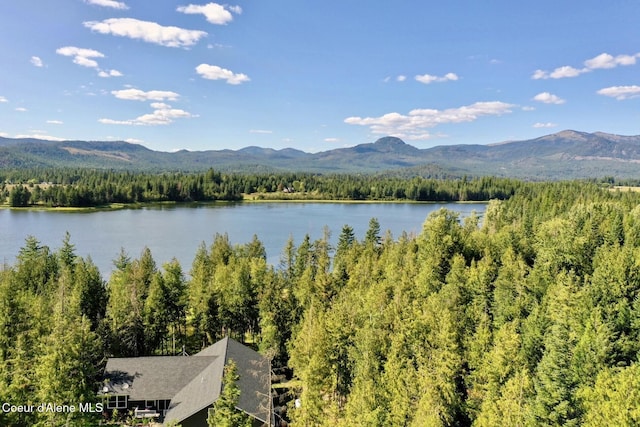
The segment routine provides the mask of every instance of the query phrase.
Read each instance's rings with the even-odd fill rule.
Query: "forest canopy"
[[[0,401],[18,404],[47,401],[63,403],[96,402],[101,370],[106,357],[192,353],[228,334],[253,346],[273,360],[273,367],[288,367],[294,375],[293,389],[301,405],[287,411],[293,425],[405,426],[586,425],[639,425],[640,277],[640,194],[631,192],[614,192],[586,182],[517,184],[510,199],[491,201],[483,218],[471,217],[461,222],[456,213],[441,209],[427,218],[419,235],[390,236],[372,218],[365,236],[358,240],[349,224],[342,228],[335,248],[329,244],[328,232],[318,240],[289,241],[277,266],[267,264],[264,247],[257,237],[243,245],[232,245],[224,234],[199,247],[190,266],[182,266],[175,260],[158,267],[148,249],[134,258],[124,250],[114,262],[114,269],[107,282],[89,258],[76,256],[71,235],[55,251],[29,237],[12,265],[5,265],[0,274]],[[0,425],[91,425],[93,414],[37,414],[0,412]]]
[[[223,174],[212,169],[203,173],[168,173],[156,174],[127,172],[60,169],[62,170],[19,170],[0,173],[0,200],[7,200],[11,207],[43,206],[54,207],[94,207],[117,203],[186,202],[239,201],[246,197],[261,199],[367,200],[424,201],[482,201],[509,198],[522,183],[512,179],[487,177],[470,179],[466,178],[445,180],[417,177],[408,179],[384,175],[320,175],[304,173],[260,174]]]

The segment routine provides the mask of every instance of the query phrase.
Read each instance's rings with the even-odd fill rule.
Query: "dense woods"
[[[34,205],[61,207],[89,207],[120,203],[171,202],[203,202],[220,200],[235,201],[243,199],[243,195],[258,193],[258,198],[277,199],[378,200],[451,201],[502,199],[510,196],[520,184],[517,180],[489,177],[470,179],[441,180],[416,177],[411,179],[379,175],[319,175],[300,173],[262,174],[223,174],[213,170],[195,174],[176,173],[148,174],[144,173],[80,170],[33,170],[6,172],[0,175],[0,194],[12,207],[23,207]]]
[[[503,188],[511,182],[512,197],[491,201],[483,218],[472,217],[462,221],[451,211],[441,210],[427,218],[419,235],[392,236],[371,219],[367,233],[360,240],[348,224],[340,232],[336,248],[329,244],[329,230],[313,242],[307,235],[301,242],[290,241],[282,251],[280,265],[269,265],[258,236],[243,245],[232,245],[224,234],[200,246],[190,266],[181,266],[176,260],[158,267],[148,249],[139,255],[124,252],[114,261],[114,269],[106,282],[91,260],[75,256],[71,235],[55,251],[29,237],[13,265],[5,265],[0,273],[0,401],[15,404],[96,402],[97,381],[106,356],[190,354],[228,334],[255,346],[273,360],[274,367],[291,367],[295,379],[291,383],[301,406],[289,409],[288,415],[295,426],[537,426],[538,425],[624,426],[640,425],[640,193],[615,192],[585,182],[522,183],[507,181],[469,181],[480,188]],[[0,426],[90,425],[95,415],[85,414],[0,413]],[[374,180],[354,177],[354,182],[371,185]],[[330,178],[318,178],[318,184],[329,185]],[[129,175],[134,182],[144,176]],[[304,186],[313,181],[305,175]]]

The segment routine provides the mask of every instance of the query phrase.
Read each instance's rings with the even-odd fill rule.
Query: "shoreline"
[[[489,203],[491,200],[473,201],[427,201],[405,200],[400,199],[396,200],[357,200],[335,199],[246,199],[240,202],[257,203],[308,203],[349,204],[468,204]]]
[[[253,197],[235,201],[220,200],[212,201],[182,202],[164,201],[159,202],[127,203],[114,203],[107,205],[84,207],[55,207],[35,205],[24,207],[13,207],[6,204],[0,205],[0,209],[4,210],[29,211],[62,212],[93,212],[116,211],[124,209],[140,209],[148,207],[163,206],[202,206],[220,204],[228,204],[247,203],[251,204],[272,203],[303,203],[326,204],[478,204],[489,203],[491,200],[471,201],[427,201],[405,200],[400,199],[396,200],[358,200],[336,199],[312,199],[264,198]]]

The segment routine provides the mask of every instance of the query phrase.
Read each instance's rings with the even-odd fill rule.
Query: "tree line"
[[[512,195],[522,183],[513,179],[486,177],[443,180],[417,177],[410,179],[381,175],[318,175],[303,173],[259,174],[225,174],[212,170],[202,173],[171,173],[155,174],[127,172],[59,169],[52,170],[9,171],[0,174],[0,197],[13,207],[42,206],[63,207],[92,207],[117,203],[180,202],[204,202],[220,200],[233,201],[242,200],[245,195],[258,193],[258,198],[275,199],[383,200],[434,201],[476,201],[494,199],[504,199]]]
[[[419,235],[391,236],[372,218],[365,236],[358,238],[349,224],[342,228],[334,248],[327,229],[321,238],[287,242],[278,265],[268,265],[264,247],[257,236],[243,245],[233,245],[226,235],[217,234],[210,244],[202,243],[187,269],[174,260],[158,267],[147,248],[135,259],[122,250],[107,281],[89,258],[78,257],[68,235],[56,251],[42,245],[33,237],[28,238],[14,262],[0,270],[0,400],[7,402],[95,402],[101,370],[107,357],[193,353],[227,335],[249,343],[273,361],[274,367],[292,368],[300,407],[288,410],[293,425],[415,426],[574,425],[638,425],[640,401],[640,194],[629,192],[614,192],[593,183],[569,182],[521,185],[508,200],[492,200],[482,218],[471,217],[461,221],[453,211],[441,210],[428,216]],[[0,413],[0,425],[90,425],[89,414]]]

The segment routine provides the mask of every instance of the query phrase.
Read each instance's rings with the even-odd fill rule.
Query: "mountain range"
[[[64,167],[79,168],[104,168],[121,170],[172,171],[198,171],[210,168],[230,172],[302,171],[317,173],[376,173],[383,172],[404,175],[443,176],[452,177],[465,175],[474,176],[490,175],[532,179],[565,179],[610,176],[621,178],[637,178],[640,174],[640,136],[624,136],[598,132],[592,133],[567,130],[529,140],[504,142],[486,145],[472,144],[441,146],[421,150],[395,137],[383,137],[374,142],[315,153],[308,153],[290,148],[278,150],[258,147],[248,147],[238,150],[181,151],[170,153],[151,150],[141,145],[118,141],[49,141],[34,139],[22,139],[0,138],[0,168]]]

